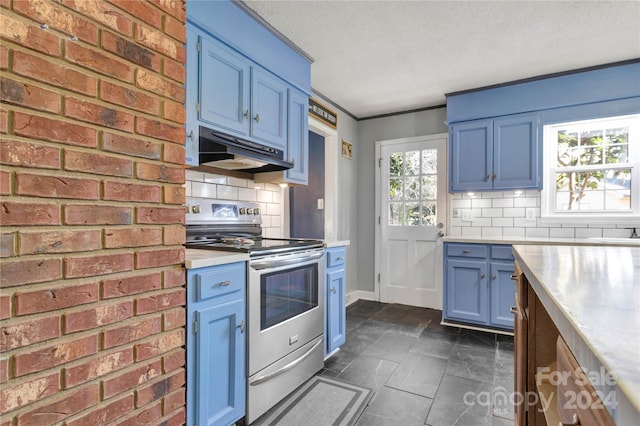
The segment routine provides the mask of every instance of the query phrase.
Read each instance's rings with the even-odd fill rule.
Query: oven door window
[[[316,263],[309,265],[261,275],[261,331],[266,329],[303,313],[318,306],[318,267]]]

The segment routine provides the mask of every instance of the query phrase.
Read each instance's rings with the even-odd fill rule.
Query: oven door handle
[[[256,378],[249,383],[250,386],[255,386],[270,380],[292,369],[300,363],[304,361],[322,342],[323,344],[323,339],[320,339],[316,344],[311,347],[308,351],[298,358],[287,364],[281,368],[273,372]]]
[[[250,265],[252,269],[259,270],[278,267],[304,263],[305,262],[318,259],[324,256],[324,251],[318,251],[320,252],[315,252],[297,255],[292,255],[291,257],[287,257],[272,259],[267,259],[261,260],[261,259],[250,261]]]

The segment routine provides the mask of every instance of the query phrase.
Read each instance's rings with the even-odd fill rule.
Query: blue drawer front
[[[515,260],[513,255],[511,246],[491,246],[491,258],[494,259]]]
[[[446,253],[447,256],[464,257],[469,258],[487,258],[488,252],[488,248],[486,245],[470,244],[459,244],[447,244],[447,248]]]
[[[330,250],[327,251],[327,267],[330,268],[346,264],[345,263],[346,255],[346,250],[343,248],[340,249]]]
[[[243,289],[245,284],[245,271],[244,263],[225,266],[218,266],[209,271],[205,271],[195,274],[196,282],[196,301],[200,301],[215,297],[217,297],[239,291]]]

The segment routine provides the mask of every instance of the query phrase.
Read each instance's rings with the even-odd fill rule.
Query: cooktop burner
[[[308,249],[325,247],[323,241],[311,239],[296,239],[268,238],[262,237],[261,217],[262,208],[256,203],[188,197],[186,207],[188,211],[186,218],[187,237],[185,245],[188,248],[245,252],[253,256],[284,253]]]

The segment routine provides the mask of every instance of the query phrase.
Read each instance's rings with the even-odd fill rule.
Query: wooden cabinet
[[[513,272],[513,257],[511,253],[511,246],[502,245],[469,244],[457,243],[445,243],[444,248],[445,259],[444,266],[444,307],[443,314],[445,321],[468,323],[475,325],[510,330],[514,328],[513,315],[510,310],[513,305],[514,291],[511,276]]]
[[[188,328],[187,339],[187,424],[207,425],[230,425],[245,415],[246,387],[246,264],[241,262],[231,264],[188,270],[187,303]]]
[[[450,126],[450,192],[482,191],[541,188],[542,158],[541,145],[538,139],[539,118],[537,113],[527,113],[497,118],[455,123]]]
[[[346,260],[346,247],[336,247],[326,249],[325,264],[325,287],[326,295],[325,314],[326,318],[325,337],[325,357],[337,350],[345,341],[346,335],[346,297],[345,292],[346,288],[346,272],[345,268]]]
[[[573,354],[560,335],[558,330],[530,285],[519,264],[516,261],[514,267],[516,280],[514,352],[514,390],[517,397],[515,407],[515,425],[520,426],[545,425],[554,426],[561,424],[572,425],[607,426],[615,424]]]

